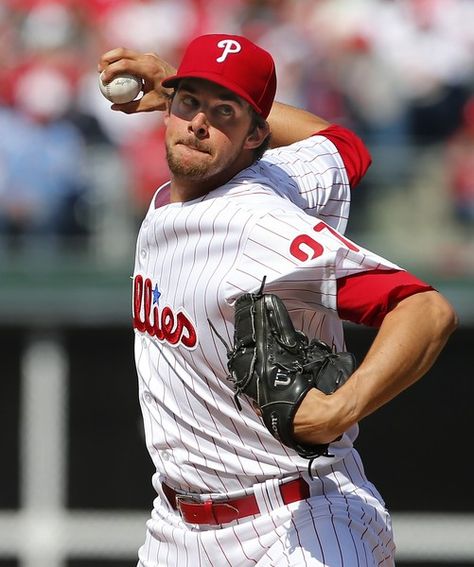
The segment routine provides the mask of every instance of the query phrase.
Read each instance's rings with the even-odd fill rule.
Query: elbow
[[[453,307],[444,296],[437,292],[433,291],[434,292],[427,292],[427,294],[431,303],[431,310],[436,327],[440,335],[446,339],[455,331],[459,324],[459,319],[457,314]]]
[[[446,323],[445,322],[448,336],[452,334],[456,330],[459,325],[459,318],[456,312],[449,302],[445,301],[446,305],[445,309],[446,311],[445,315]]]
[[[423,328],[435,339],[440,340],[445,342],[456,329],[460,323],[456,312],[448,300],[441,294],[434,290],[429,290],[412,295],[402,300],[397,306],[413,309],[414,318],[419,324],[419,328]]]

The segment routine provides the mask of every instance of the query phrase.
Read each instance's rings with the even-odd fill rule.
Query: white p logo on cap
[[[222,55],[215,60],[220,63],[226,59],[229,54],[233,54],[237,53],[241,51],[241,47],[240,43],[235,40],[231,39],[225,39],[218,42],[217,46],[223,49]]]

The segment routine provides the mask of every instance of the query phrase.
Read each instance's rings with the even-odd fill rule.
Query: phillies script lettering
[[[168,306],[164,306],[161,310],[157,305],[153,305],[153,286],[152,281],[148,278],[144,279],[140,274],[134,277],[133,300],[133,325],[139,332],[145,332],[161,341],[165,341],[174,346],[180,343],[184,346],[191,349],[196,346],[197,340],[197,334],[194,326],[190,319],[181,311],[175,312]]]

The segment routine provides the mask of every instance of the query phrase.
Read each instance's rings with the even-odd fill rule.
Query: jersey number
[[[293,256],[302,262],[316,258],[322,255],[324,251],[324,247],[310,235],[306,234],[299,234],[292,242],[290,246],[290,251]],[[320,220],[312,229],[317,233],[327,230],[340,241],[349,249],[356,252],[360,251],[354,244],[346,239],[332,228]]]

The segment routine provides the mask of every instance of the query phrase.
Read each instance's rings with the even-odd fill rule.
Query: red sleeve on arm
[[[367,171],[372,161],[369,151],[361,139],[355,134],[347,128],[334,124],[316,133],[329,139],[337,148],[343,160],[348,176],[350,187],[353,189],[360,181]]]
[[[373,327],[379,327],[387,313],[401,300],[417,293],[435,289],[408,272],[400,270],[375,270],[353,275],[337,280],[337,295],[338,313],[341,319]]]

